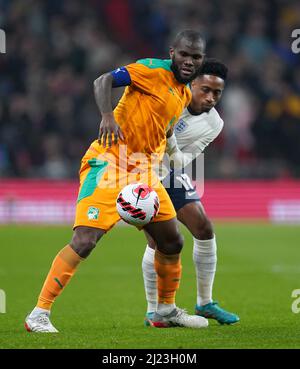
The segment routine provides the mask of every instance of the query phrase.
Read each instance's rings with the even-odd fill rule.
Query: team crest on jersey
[[[97,220],[99,216],[99,209],[95,207],[89,207],[88,210],[87,215],[89,220]]]
[[[178,133],[182,133],[188,126],[188,124],[182,119],[181,118],[175,126],[175,132]]]

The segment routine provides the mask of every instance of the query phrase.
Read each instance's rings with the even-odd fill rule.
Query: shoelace
[[[177,308],[177,313],[175,317],[176,318],[182,321],[182,322],[186,322],[190,321],[194,319],[194,317],[193,315],[189,315],[186,309],[183,309]],[[195,316],[197,320],[199,318]]]
[[[177,312],[176,316],[174,316],[177,320],[176,325],[181,326],[189,326],[190,323],[194,321],[199,319],[199,317],[198,316],[188,315],[188,313],[186,309],[183,309],[177,308]]]
[[[177,313],[176,313],[175,317],[180,317],[182,315],[187,315],[187,311],[186,309],[176,308]]]
[[[38,322],[44,325],[50,324],[49,323],[49,316],[46,314],[40,314],[40,315],[37,319]]]

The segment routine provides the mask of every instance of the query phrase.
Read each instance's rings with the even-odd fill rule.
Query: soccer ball
[[[139,226],[148,224],[157,214],[159,210],[159,199],[157,194],[152,188],[145,184],[141,183],[136,183],[125,186],[119,194],[116,202],[117,210],[121,218],[126,222],[132,225]]]

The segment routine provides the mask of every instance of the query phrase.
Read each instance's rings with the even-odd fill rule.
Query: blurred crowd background
[[[0,0],[0,27],[6,31],[7,54],[0,54],[0,177],[51,178],[55,179],[76,178],[81,159],[90,142],[97,137],[100,118],[93,94],[93,81],[101,74],[142,57],[168,58],[168,47],[175,34],[184,29],[197,29],[203,32],[207,40],[207,55],[222,60],[229,67],[229,77],[223,97],[218,109],[225,122],[225,127],[219,138],[208,148],[205,158],[205,172],[207,178],[279,178],[300,177],[300,54],[294,54],[291,49],[293,29],[300,28],[300,1],[273,0],[54,0]],[[116,102],[122,91],[118,89],[114,98]]]

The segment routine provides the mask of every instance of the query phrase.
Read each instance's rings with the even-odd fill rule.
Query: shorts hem
[[[187,199],[189,200],[185,200],[185,202],[181,204],[180,205],[175,207],[174,205],[174,207],[176,211],[176,213],[186,205],[186,204],[194,202],[201,202],[201,200],[199,199]]]
[[[169,216],[165,216],[163,219],[159,218],[156,218],[156,217],[149,223],[160,222],[167,221],[172,219],[175,218],[176,218],[176,213],[174,214]]]
[[[78,227],[83,227],[94,228],[104,231],[106,233],[115,225],[113,225],[109,228],[105,229],[99,226],[88,224],[84,224],[78,223],[80,224],[74,224],[73,226],[73,230],[74,230]]]

